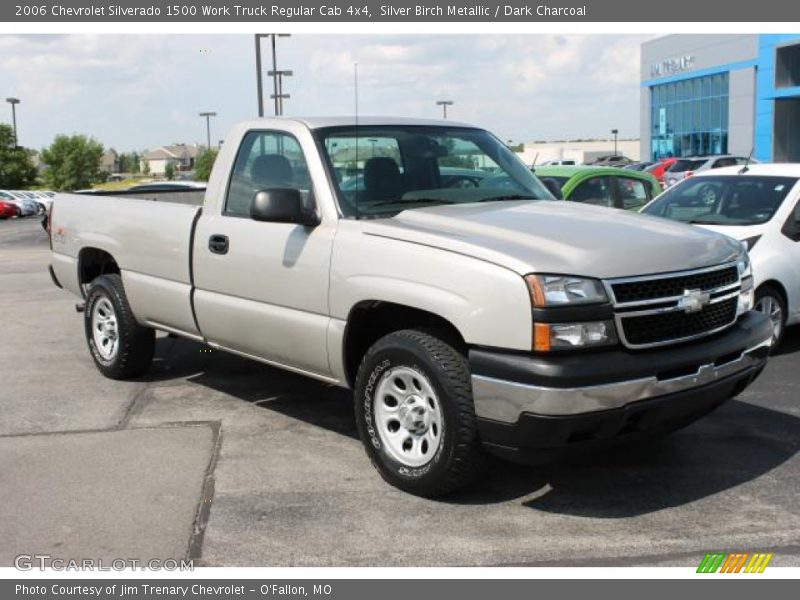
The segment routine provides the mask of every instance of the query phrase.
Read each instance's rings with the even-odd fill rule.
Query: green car
[[[560,190],[560,199],[629,210],[638,210],[662,192],[661,186],[654,177],[646,173],[614,167],[576,166],[542,166],[534,169],[536,176],[553,192]]]

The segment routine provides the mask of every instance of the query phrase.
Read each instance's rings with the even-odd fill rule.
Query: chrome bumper
[[[740,356],[722,364],[712,363],[701,365],[695,373],[668,379],[659,379],[655,376],[607,384],[574,388],[554,388],[523,384],[477,375],[471,377],[476,415],[480,418],[515,424],[523,412],[552,416],[574,415],[619,408],[633,402],[667,395],[702,386],[749,369],[765,362],[765,352],[772,346],[770,337],[744,350]]]

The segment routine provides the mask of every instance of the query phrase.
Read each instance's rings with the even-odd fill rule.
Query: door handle
[[[218,234],[215,234],[210,236],[208,245],[209,249],[212,253],[221,254],[227,254],[229,247],[229,240],[227,236]]]

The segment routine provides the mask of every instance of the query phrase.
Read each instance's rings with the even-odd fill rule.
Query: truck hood
[[[735,260],[741,246],[731,238],[696,227],[658,218],[625,211],[563,201],[499,201],[494,202],[436,206],[403,211],[391,218],[363,222],[365,234],[433,247],[470,256],[509,268],[522,275],[533,272],[577,275],[606,278],[641,275],[699,268]]]

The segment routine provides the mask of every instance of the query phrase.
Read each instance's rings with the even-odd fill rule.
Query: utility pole
[[[438,100],[440,101],[436,101],[436,105],[442,106],[443,114],[443,119],[447,119],[447,106],[451,106],[455,103],[451,100]]]
[[[280,114],[280,102],[278,84],[276,46],[276,37],[290,37],[291,34],[283,33],[270,33],[268,34],[255,34],[256,67],[257,71],[257,86],[259,113],[259,117],[264,117],[263,96],[263,84],[261,68],[261,47],[260,42],[261,38],[268,37],[271,39],[272,58],[272,69],[270,72],[273,78],[273,95],[270,96],[274,99],[274,110],[276,116]]]
[[[277,89],[277,115],[284,115],[283,106],[283,99],[290,99],[290,94],[284,94],[282,85],[283,77],[289,77],[293,76],[293,70],[280,70],[276,71],[268,71],[268,76],[277,77],[278,86]]]
[[[202,112],[198,114],[201,117],[205,117],[206,121],[207,129],[207,150],[211,150],[210,139],[211,139],[210,132],[210,117],[218,116],[216,112]]]
[[[16,105],[20,103],[20,100],[18,98],[10,97],[5,99],[7,103],[11,104],[12,112],[13,133],[14,139],[14,147],[16,148],[18,145],[17,122],[16,121],[16,111],[15,109]]]

